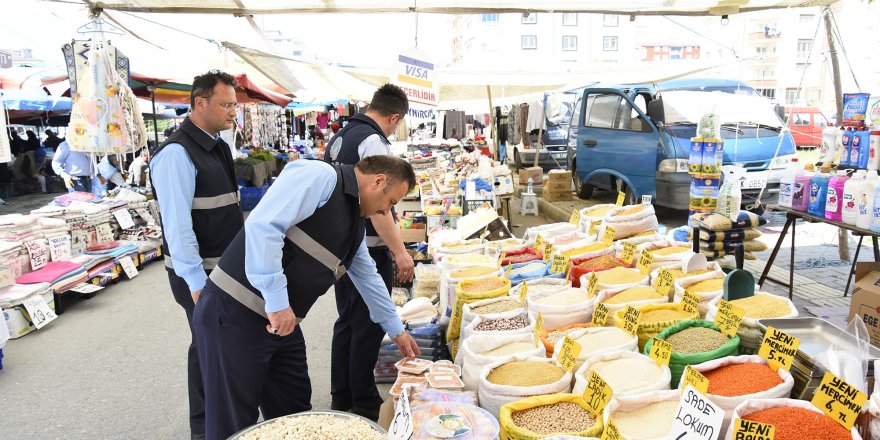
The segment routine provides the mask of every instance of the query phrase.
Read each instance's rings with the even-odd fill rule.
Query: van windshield
[[[546,118],[550,125],[558,126],[559,125],[568,125],[570,121],[575,99],[577,95],[570,93],[553,93],[547,95],[546,105],[545,109],[546,113]]]
[[[710,112],[716,112],[721,124],[736,124],[748,126],[756,126],[764,128],[780,129],[783,125],[769,101],[760,95],[752,94],[733,93],[718,91],[671,90],[662,92],[665,121],[666,125],[676,125],[697,124],[702,116]]]

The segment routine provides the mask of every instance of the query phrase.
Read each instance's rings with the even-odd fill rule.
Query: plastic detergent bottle
[[[866,169],[871,170],[876,170],[880,169],[880,126],[875,125],[870,128],[869,134],[869,155]]]
[[[826,195],[825,214],[825,218],[832,221],[841,221],[842,215],[842,204],[844,192],[844,187],[849,178],[845,170],[837,170],[836,175],[829,180]]]
[[[880,184],[878,184],[875,190],[873,200],[872,219],[870,229],[873,232],[880,232]]]
[[[843,223],[852,225],[856,225],[858,212],[857,200],[859,193],[863,189],[866,184],[865,176],[866,174],[864,170],[858,170],[849,180],[845,182],[842,195],[841,211],[840,216]],[[826,208],[826,217],[828,212]]]
[[[858,211],[857,216],[856,226],[860,228],[867,229],[871,228],[874,204],[874,195],[880,182],[878,175],[876,170],[868,170],[866,173],[866,179],[860,190],[856,196],[856,202]]]
[[[795,182],[794,191],[792,197],[792,209],[803,212],[807,211],[809,203],[809,190],[810,182],[814,174],[814,166],[811,162],[804,165],[804,172],[796,177]]]
[[[834,162],[836,153],[837,143],[837,139],[839,131],[835,126],[829,125],[822,130],[822,141],[819,150],[819,161],[824,162]]]
[[[823,217],[825,212],[826,206],[828,185],[831,178],[831,164],[823,164],[820,169],[820,173],[813,176],[810,181],[809,192],[809,200],[808,213],[815,216]]]
[[[780,186],[778,200],[779,206],[790,208],[792,207],[795,179],[796,181],[797,176],[802,174],[803,170],[797,160],[797,158],[793,158],[782,177],[780,179]]]
[[[843,131],[841,137],[841,156],[839,162],[842,167],[850,166],[850,159],[852,136],[852,132],[845,127],[841,127]]]
[[[858,168],[867,168],[869,160],[870,150],[870,131],[866,130],[860,130],[855,132],[853,138],[853,155],[856,154],[856,146],[858,146],[858,155],[857,159],[858,163]]]

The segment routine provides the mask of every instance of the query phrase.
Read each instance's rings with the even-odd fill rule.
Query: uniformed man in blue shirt
[[[412,167],[402,159],[379,155],[365,158],[355,166],[329,164],[322,161],[301,160],[289,163],[248,218],[244,227],[226,249],[208,281],[196,306],[193,320],[205,385],[206,409],[206,434],[208,439],[224,439],[257,421],[260,413],[267,419],[310,410],[311,389],[303,333],[298,325],[318,298],[347,273],[368,308],[371,321],[380,325],[398,346],[403,356],[417,356],[420,351],[414,339],[406,332],[366,246],[364,218],[386,214],[416,183]]]

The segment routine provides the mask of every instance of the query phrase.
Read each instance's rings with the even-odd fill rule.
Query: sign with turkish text
[[[439,85],[437,81],[435,64],[427,54],[414,48],[402,51],[398,56],[392,74],[391,82],[401,88],[407,96],[409,101],[408,120],[425,121],[433,119],[439,102]],[[458,133],[463,139],[467,133]]]

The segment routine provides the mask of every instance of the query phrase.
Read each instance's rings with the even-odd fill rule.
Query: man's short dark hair
[[[192,84],[190,100],[191,109],[195,107],[195,97],[211,98],[213,94],[215,86],[220,82],[233,87],[238,86],[235,77],[230,74],[217,70],[211,70],[206,73],[195,77]]]
[[[376,112],[383,116],[398,114],[404,117],[408,110],[408,99],[406,95],[400,87],[389,83],[382,86],[375,92],[369,104],[369,110]]]
[[[387,177],[389,186],[393,186],[400,182],[406,182],[410,191],[416,184],[416,177],[412,166],[406,161],[396,157],[384,155],[367,156],[357,163],[356,167],[362,174],[372,175],[383,174]]]

